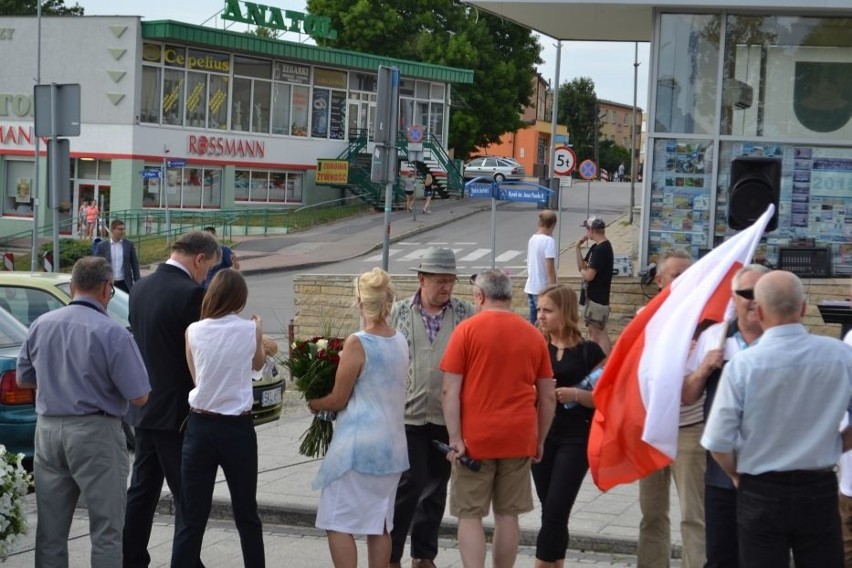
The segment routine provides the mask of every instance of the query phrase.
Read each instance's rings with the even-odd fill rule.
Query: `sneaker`
[[[424,213],[422,214],[432,214],[432,212],[433,211],[424,209],[422,212]]]
[[[416,568],[437,568],[436,567],[432,560],[428,559],[420,559],[412,558],[411,568]]]

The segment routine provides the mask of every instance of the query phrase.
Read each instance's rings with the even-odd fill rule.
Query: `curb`
[[[239,271],[244,274],[266,274],[299,270],[350,260],[382,248],[384,243],[378,242],[367,246],[359,252],[353,253],[340,257],[289,264],[291,265],[257,268],[246,268]],[[481,212],[491,210],[490,201],[487,206],[474,206],[464,212],[449,218],[442,219],[410,229],[390,237],[389,242],[393,244],[411,237],[465,218]]]
[[[579,532],[570,534],[568,547],[573,550],[630,555],[637,555],[638,544],[636,540],[612,537]],[[266,524],[313,528],[316,517],[316,508],[293,505],[283,506],[258,503],[258,513],[262,522]],[[210,515],[210,519],[233,521],[231,501],[213,498]],[[444,519],[439,530],[439,538],[456,540],[458,527],[457,521]],[[160,498],[156,512],[164,515],[175,516],[175,509],[172,496],[168,494]],[[536,546],[537,530],[520,528],[520,546]],[[487,540],[492,540],[494,529],[490,524],[483,524]],[[671,557],[677,559],[681,558],[681,546],[673,544]]]

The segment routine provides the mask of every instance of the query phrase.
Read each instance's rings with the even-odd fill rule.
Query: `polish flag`
[[[768,210],[751,226],[712,250],[692,266],[641,310],[623,331],[606,363],[603,374],[594,390],[595,411],[588,446],[588,458],[594,482],[603,492],[619,484],[633,482],[671,463],[676,456],[681,392],[685,366],[696,325],[705,320],[722,322],[731,296],[731,279],[738,269],[749,263],[774,211],[771,204]]]

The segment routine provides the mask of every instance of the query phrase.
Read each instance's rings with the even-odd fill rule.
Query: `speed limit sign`
[[[573,150],[570,147],[562,145],[555,148],[554,167],[554,172],[556,175],[565,176],[570,175],[574,170],[576,162],[576,156]]]

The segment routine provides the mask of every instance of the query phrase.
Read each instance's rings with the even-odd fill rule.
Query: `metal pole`
[[[496,268],[496,224],[497,202],[496,196],[493,192],[496,191],[496,182],[492,182],[492,198],[491,219],[491,267],[492,269]]]
[[[585,218],[588,219],[590,216],[590,191],[591,179],[587,180],[587,201],[586,214]]]
[[[171,243],[171,222],[169,204],[169,200],[167,182],[167,159],[166,155],[169,153],[169,149],[164,145],[164,152],[161,182],[162,193],[165,205],[165,213],[166,235],[167,243]]]
[[[51,140],[50,181],[50,202],[52,217],[53,257],[52,272],[59,272],[60,259],[59,236],[59,184],[61,178],[59,172],[59,139],[57,135],[57,103],[58,85],[55,83],[51,83],[51,132],[54,134]]]
[[[562,45],[562,41],[558,40],[557,44],[556,63],[554,82],[552,110],[551,131],[551,142],[550,157],[549,178],[554,179],[556,139],[558,124],[558,100],[560,81],[561,53]],[[557,228],[557,251],[561,251],[562,213],[563,209],[561,195],[561,183],[557,187],[557,192],[556,196],[557,200],[558,217]],[[556,254],[556,267],[558,271],[561,254]]]
[[[638,71],[638,42],[635,42],[634,69],[633,102],[631,140],[631,159],[630,163],[631,181],[631,187],[629,213],[629,223],[632,225],[634,221],[635,194],[636,164],[636,139],[637,97]]]
[[[38,264],[39,213],[40,155],[40,138],[36,136],[35,143],[34,166],[34,183],[32,188],[33,208],[32,207],[33,220],[31,254],[31,270],[35,271]],[[36,85],[40,85],[41,78],[40,73],[41,45],[41,0],[37,0],[37,56]]]
[[[389,271],[389,258],[391,223],[391,214],[394,182],[397,177],[397,155],[399,112],[399,69],[393,68],[391,75],[391,91],[394,95],[391,101],[389,129],[390,128],[386,157],[387,165],[386,176],[387,182],[385,188],[384,223],[383,251],[382,256],[382,267],[385,271]],[[416,202],[412,208],[416,209]]]

